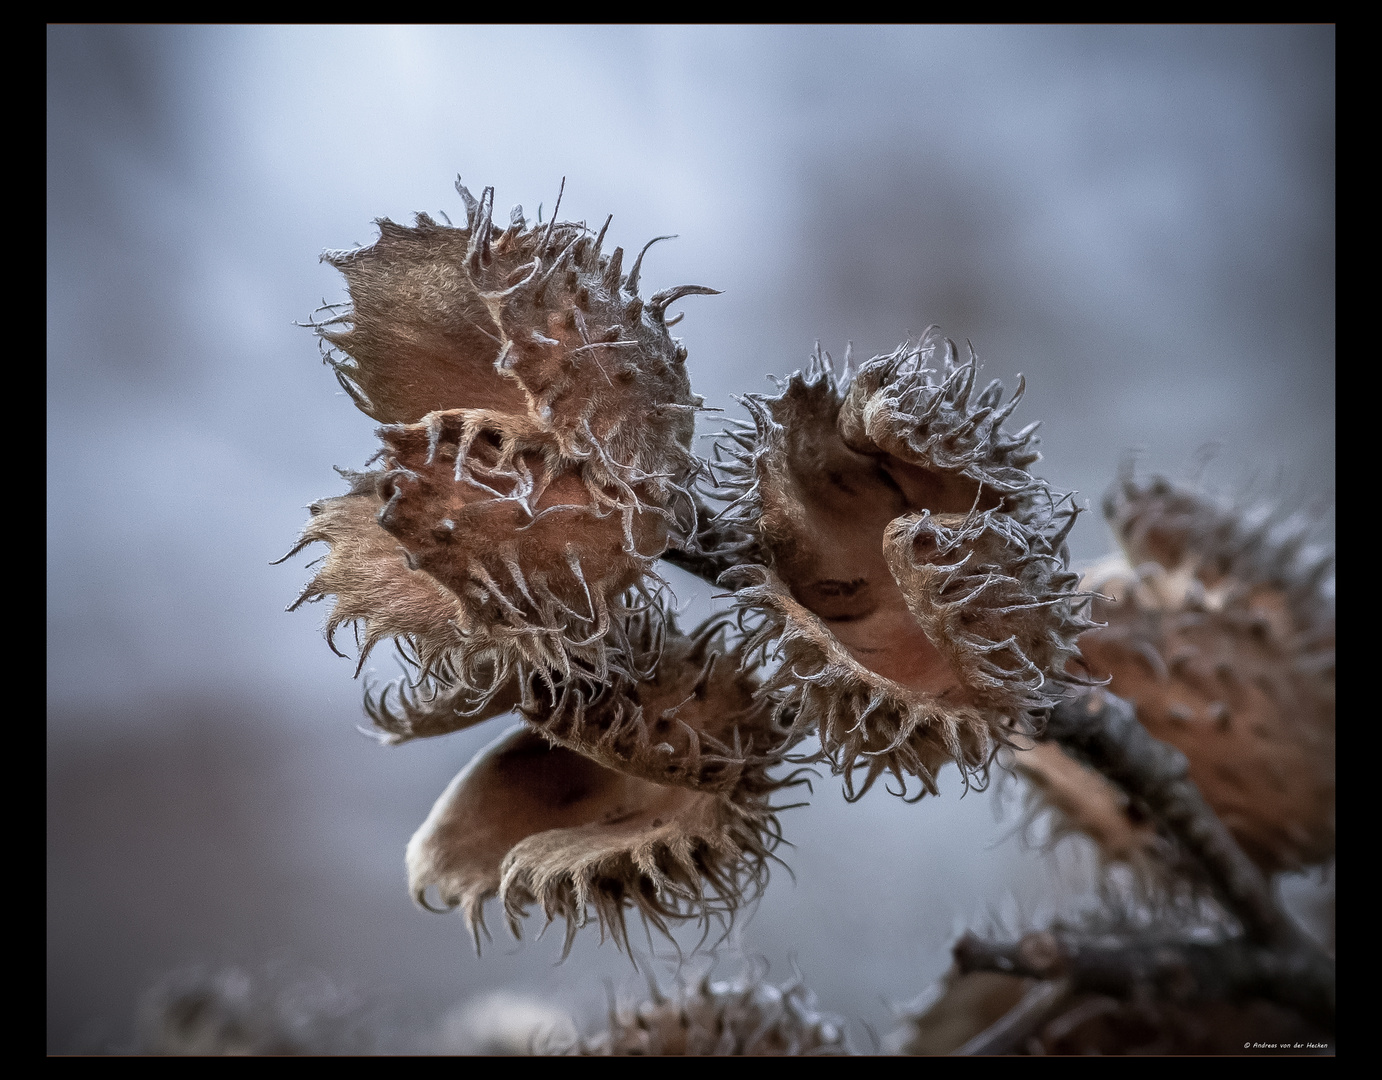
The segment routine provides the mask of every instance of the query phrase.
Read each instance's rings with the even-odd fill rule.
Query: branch
[[[1133,706],[1110,694],[1097,690],[1076,698],[1063,700],[1051,712],[1044,735],[1114,782],[1160,821],[1204,871],[1218,898],[1239,921],[1252,941],[1295,946],[1308,941],[1290,918],[1279,908],[1267,879],[1243,851],[1188,777],[1188,761],[1180,751],[1152,737],[1137,720]]]
[[[1334,1029],[1336,995],[1332,961],[1323,970],[1316,950],[1261,945],[1239,938],[1209,943],[1147,937],[1120,938],[1042,931],[1028,934],[1015,943],[990,943],[967,933],[954,947],[955,961],[960,972],[990,971],[1054,981],[1042,985],[1066,985],[1070,992],[1091,992],[1125,999],[1150,995],[1182,1005],[1200,1001],[1264,998],[1294,1009],[1305,1017]],[[1004,1021],[1022,1009],[1021,1002]]]

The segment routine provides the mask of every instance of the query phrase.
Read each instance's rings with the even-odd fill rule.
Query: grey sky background
[[[1218,446],[1205,477],[1226,493],[1277,496],[1331,521],[1334,492],[1334,31],[1331,27],[1061,28],[300,28],[48,28],[48,1048],[111,1047],[127,1036],[139,990],[178,964],[280,960],[358,982],[423,1028],[467,995],[502,986],[547,994],[600,1014],[603,975],[626,980],[629,965],[587,931],[568,964],[556,968],[560,934],[516,947],[501,937],[477,960],[458,920],[416,912],[403,889],[402,847],[446,782],[504,724],[388,752],[358,736],[360,686],[319,637],[322,609],[283,614],[308,571],[267,565],[290,546],[313,499],[342,490],[330,466],[359,467],[374,450],[373,424],[344,398],[300,321],[345,291],[320,251],[373,242],[373,218],[463,212],[451,182],[496,186],[496,205],[551,206],[564,175],[563,219],[604,221],[625,249],[670,232],[644,264],[649,288],[696,281],[725,291],[683,302],[693,386],[720,408],[803,364],[813,346],[871,356],[934,324],[976,348],[988,377],[1029,380],[1017,423],[1043,420],[1044,475],[1096,505],[1071,537],[1076,561],[1089,562],[1109,547],[1096,504],[1126,453],[1140,450],[1140,470],[1190,475],[1203,448]],[[785,979],[794,958],[827,1007],[887,1030],[887,1001],[910,999],[943,969],[956,926],[991,909],[1028,919],[1056,896],[1051,863],[1006,842],[990,796],[961,795],[954,777],[942,798],[908,806],[880,791],[849,807],[826,777],[809,808],[783,815],[796,880],[777,872],[740,945]],[[674,574],[678,595],[704,610],[710,590]]]

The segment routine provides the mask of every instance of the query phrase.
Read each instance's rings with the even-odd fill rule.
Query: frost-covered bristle
[[[1025,468],[1037,460],[1031,427],[1012,435],[1002,427],[1018,398],[1004,404],[999,383],[974,394],[975,364],[959,364],[953,345],[931,332],[920,343],[868,362],[855,373],[838,376],[819,353],[808,371],[788,378],[779,397],[747,397],[755,429],[727,433],[714,470],[728,504],[717,524],[741,552],[732,576],[741,608],[763,615],[758,642],[776,647],[784,662],[771,684],[797,716],[798,727],[820,733],[823,753],[840,772],[866,763],[870,781],[884,771],[915,776],[933,790],[935,769],[952,759],[967,773],[983,773],[994,746],[1030,726],[1032,713],[1050,705],[1068,674],[1077,634],[1088,627],[1064,543],[1077,511]]]

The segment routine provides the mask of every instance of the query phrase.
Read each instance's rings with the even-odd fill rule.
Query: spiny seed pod
[[[1109,690],[1135,704],[1139,720],[1153,735],[1179,748],[1188,757],[1190,777],[1248,854],[1267,872],[1326,862],[1335,848],[1335,735],[1333,599],[1323,587],[1329,555],[1304,560],[1298,531],[1279,539],[1276,531],[1252,524],[1203,497],[1155,480],[1144,489],[1127,482],[1105,505],[1135,567],[1106,565],[1088,581],[1089,587],[1111,598],[1096,602],[1095,613],[1108,627],[1086,634],[1079,643],[1092,676],[1110,679]]]
[[[644,248],[628,275],[621,274],[623,251],[601,254],[605,229],[595,236],[583,225],[559,222],[555,213],[546,225],[528,226],[518,206],[502,232],[492,222],[494,190],[487,187],[478,203],[457,180],[457,188],[467,206],[467,226],[453,229],[420,214],[413,229],[381,219],[379,240],[369,248],[323,255],[346,276],[353,307],[319,326],[323,339],[348,358],[327,354],[341,382],[362,410],[383,424],[414,424],[431,412],[469,409],[527,418],[552,436],[555,453],[563,463],[592,465],[592,502],[606,504],[605,485],[615,490],[619,505],[664,504],[696,468],[690,446],[699,398],[691,394],[683,350],[667,333],[666,308],[685,295],[715,293],[703,286],[681,286],[642,300],[637,293]]]
[[[1140,486],[1127,468],[1105,498],[1103,510],[1131,567],[1154,563],[1165,569],[1200,602],[1211,608],[1247,607],[1270,619],[1277,637],[1295,636],[1297,650],[1319,652],[1321,666],[1332,664],[1334,639],[1333,549],[1317,540],[1318,522],[1307,514],[1286,515],[1269,504],[1252,507],[1223,506],[1205,494],[1179,487],[1159,476]]]
[[[752,645],[775,645],[784,662],[768,685],[796,715],[797,731],[817,730],[824,754],[852,792],[851,770],[866,762],[866,788],[886,769],[904,785],[909,774],[933,792],[938,768],[954,760],[966,774],[985,772],[995,745],[1030,727],[1032,713],[1052,705],[1061,685],[1075,680],[1066,672],[1077,634],[1089,626],[1067,565],[1065,538],[1078,512],[1025,470],[1037,459],[1031,427],[1011,436],[1001,427],[1022,393],[1003,405],[999,383],[973,394],[977,361],[958,362],[954,345],[931,330],[919,342],[868,362],[852,377],[838,378],[818,352],[808,373],[792,375],[778,398],[747,397],[756,429],[734,433],[719,453],[732,503],[720,520],[741,535],[746,558],[760,561],[731,570],[741,609],[763,616]]]
[[[609,1030],[578,1045],[575,1052],[588,1056],[792,1056],[849,1054],[841,1019],[820,1013],[814,995],[798,980],[779,989],[751,973],[733,982],[711,981],[708,974],[694,987],[678,986],[669,998],[650,985],[651,999],[633,1008],[610,1006]]]
[[[351,486],[347,495],[317,501],[309,507],[311,517],[294,546],[279,562],[286,560],[313,543],[322,542],[330,545],[318,571],[288,610],[334,595],[336,600],[324,626],[329,645],[339,654],[333,637],[343,623],[356,626],[361,666],[379,641],[391,637],[406,641],[427,668],[436,665],[455,644],[453,623],[459,616],[458,598],[429,575],[410,568],[396,542],[376,521],[384,503],[377,491],[381,473],[342,473]]]
[[[656,581],[655,560],[695,516],[688,486],[700,465],[690,449],[699,397],[691,395],[683,348],[668,335],[667,306],[685,295],[715,291],[686,285],[641,300],[637,292],[643,253],[624,276],[621,249],[602,255],[603,234],[557,218],[530,228],[517,206],[503,231],[492,224],[493,188],[477,200],[457,182],[468,211],[465,228],[442,225],[421,214],[412,228],[381,219],[379,240],[370,247],[323,256],[345,274],[352,305],[317,326],[339,380],[362,411],[383,423],[385,470],[358,482],[347,503],[328,502],[327,520],[309,524],[298,547],[323,539],[333,550],[302,599],[339,596],[327,633],[346,620],[365,623],[361,661],[381,636],[399,637],[421,672],[367,700],[367,709],[391,741],[452,731],[528,696],[534,676],[590,694],[621,671],[619,631],[628,593]],[[378,518],[373,528],[361,516],[369,506]]]
[[[541,906],[549,923],[559,916],[566,921],[567,949],[592,908],[601,927],[627,948],[626,908],[666,933],[668,920],[729,915],[762,885],[779,832],[770,796],[793,780],[772,780],[766,771],[781,758],[759,751],[783,740],[732,657],[716,660],[707,647],[714,634],[705,630],[685,640],[669,626],[660,659],[642,655],[657,671],[642,682],[619,681],[600,697],[574,710],[549,701],[555,720],[530,701],[521,710],[532,726],[513,729],[483,751],[453,780],[407,848],[412,894],[426,907],[428,889],[435,887],[445,909],[460,908],[479,944],[485,900],[498,896],[515,937],[530,903]],[[629,636],[645,643],[651,635],[644,625]]]
[[[330,546],[316,574],[288,610],[334,595],[335,602],[325,625],[328,642],[336,652],[335,633],[344,623],[354,624],[359,652],[357,674],[379,641],[394,638],[403,657],[411,662],[417,673],[385,687],[382,692],[366,691],[366,709],[385,741],[395,743],[453,732],[509,711],[522,699],[512,653],[486,637],[464,639],[457,629],[466,615],[461,599],[409,559],[397,540],[378,524],[386,503],[380,492],[385,473],[346,473],[351,490],[345,495],[311,504],[311,518],[285,560],[312,543],[323,542]]]
[[[766,768],[780,762],[788,732],[777,725],[770,701],[759,692],[758,680],[744,670],[740,652],[727,650],[725,639],[726,620],[710,619],[690,636],[679,633],[670,615],[664,622],[655,608],[651,613],[628,618],[624,637],[638,675],[591,701],[559,709],[539,699],[525,701],[519,712],[553,743],[575,751],[603,765],[649,781],[707,791],[738,791],[763,797],[780,785],[767,777]]]
[[[388,500],[378,516],[380,526],[398,540],[412,564],[427,572],[458,598],[461,617],[456,626],[467,647],[481,652],[504,647],[539,670],[570,676],[572,662],[582,662],[597,682],[608,678],[605,640],[625,591],[638,584],[667,544],[666,518],[628,505],[621,514],[586,502],[582,468],[562,469],[552,462],[558,453],[548,433],[532,428],[530,421],[462,410],[430,414],[423,423],[381,429],[388,456],[380,494]]]

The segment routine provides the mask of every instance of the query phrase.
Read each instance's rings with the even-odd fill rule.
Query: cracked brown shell
[[[720,453],[724,495],[734,499],[720,519],[739,534],[742,564],[729,571],[737,603],[750,618],[760,618],[753,645],[774,648],[782,663],[768,684],[802,732],[818,732],[824,754],[852,792],[852,769],[866,767],[866,787],[887,770],[904,785],[911,775],[933,792],[937,770],[953,760],[966,775],[985,773],[995,745],[1031,727],[1032,714],[1050,705],[1071,677],[1067,669],[1078,633],[1088,627],[1063,542],[1077,512],[1027,470],[1037,459],[1032,426],[1011,434],[1003,426],[1022,393],[1005,402],[997,381],[975,392],[977,361],[960,362],[953,344],[930,330],[922,340],[837,377],[819,353],[808,371],[788,378],[779,397],[747,397],[754,428],[731,433]]]
[[[821,1013],[815,998],[799,979],[779,988],[751,972],[733,981],[712,981],[708,975],[692,986],[678,984],[669,997],[650,984],[650,999],[635,1006],[611,1006],[607,1031],[577,1044],[574,1052],[586,1056],[775,1056],[848,1055],[842,1019]]]
[[[1188,757],[1190,777],[1244,849],[1265,871],[1291,870],[1328,861],[1335,851],[1335,698],[1332,551],[1315,541],[1312,523],[1267,512],[1234,509],[1158,478],[1139,485],[1128,475],[1106,500],[1105,510],[1128,560],[1110,563],[1090,574],[1087,587],[1109,598],[1096,601],[1094,616],[1108,625],[1081,638],[1080,647],[1092,676],[1109,679],[1109,690],[1135,704],[1139,720],[1156,737],[1176,746]]]
[[[683,296],[714,291],[687,285],[643,298],[637,295],[643,251],[624,274],[622,249],[602,254],[604,233],[557,219],[531,227],[516,206],[505,229],[493,224],[493,188],[477,200],[457,181],[468,212],[464,228],[440,224],[424,214],[410,227],[380,219],[378,242],[366,248],[322,256],[344,273],[352,302],[316,325],[338,378],[360,409],[382,424],[384,470],[356,481],[349,496],[320,503],[297,548],[321,539],[333,546],[325,565],[299,601],[337,595],[328,633],[347,620],[363,625],[363,653],[382,637],[399,637],[420,663],[420,674],[371,699],[369,709],[392,740],[453,730],[491,707],[524,696],[532,675],[595,687],[619,672],[619,628],[631,594],[658,582],[653,564],[694,513],[687,486],[699,467],[690,447],[699,399],[690,392],[683,347],[668,334],[667,306]]]
[[[434,889],[444,909],[460,908],[478,943],[487,899],[497,896],[515,936],[530,905],[539,906],[548,922],[565,919],[568,949],[577,929],[594,916],[601,928],[626,948],[629,910],[665,932],[670,921],[728,916],[762,885],[779,834],[771,794],[793,782],[769,777],[783,734],[773,727],[772,713],[733,655],[724,656],[716,626],[685,637],[671,624],[645,618],[629,637],[644,649],[637,654],[645,675],[641,680],[622,680],[578,709],[535,701],[520,708],[527,724],[509,731],[475,757],[450,785],[408,846],[410,888],[423,906]]]

